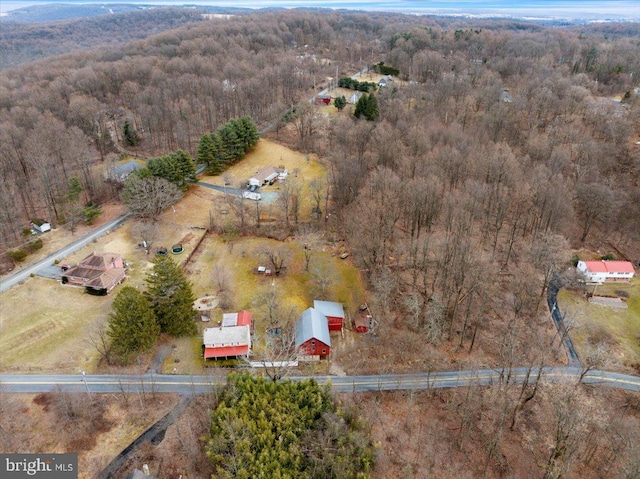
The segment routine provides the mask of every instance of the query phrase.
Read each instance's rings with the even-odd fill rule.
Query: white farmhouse
[[[596,260],[592,261],[579,261],[577,265],[577,270],[585,276],[588,283],[598,283],[622,281],[628,281],[634,276],[635,272],[632,263],[628,261],[615,261]]]

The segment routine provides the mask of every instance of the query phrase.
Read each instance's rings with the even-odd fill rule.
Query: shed
[[[130,161],[126,163],[109,169],[105,175],[106,179],[109,179],[115,181],[122,182],[132,173],[136,171],[141,168],[139,164],[134,161]]]
[[[331,344],[327,319],[324,315],[314,308],[307,308],[300,316],[296,325],[296,334],[295,343],[296,351],[300,357],[319,358],[326,358],[330,353]]]
[[[31,223],[31,227],[39,233],[43,233],[51,230],[51,224],[41,219],[34,219]]]
[[[348,99],[348,103],[353,104],[357,104],[362,94],[361,92],[354,92]]]
[[[326,316],[328,323],[328,327],[330,331],[338,331],[342,330],[345,315],[343,305],[340,303],[330,301],[314,300],[314,308]]]
[[[368,333],[371,327],[371,322],[372,318],[371,315],[361,313],[356,315],[354,321],[355,331],[359,333]]]
[[[593,261],[579,261],[577,265],[577,270],[585,276],[587,282],[594,283],[629,281],[635,274],[634,268],[632,263],[628,261],[615,261],[595,260]]]

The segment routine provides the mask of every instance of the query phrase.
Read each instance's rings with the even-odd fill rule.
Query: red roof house
[[[203,335],[203,351],[204,359],[234,358],[237,357],[248,357],[251,349],[251,313],[248,311],[242,311],[238,313],[228,313],[223,315],[221,326],[213,328],[205,328]]]
[[[68,269],[62,274],[62,283],[86,287],[88,293],[99,295],[105,295],[125,279],[126,271],[122,257],[118,254],[106,253],[100,254],[92,253],[75,266]]]
[[[577,270],[585,276],[587,282],[596,283],[624,281],[628,281],[634,276],[635,272],[632,263],[628,261],[615,261],[596,260],[592,261],[578,261]]]

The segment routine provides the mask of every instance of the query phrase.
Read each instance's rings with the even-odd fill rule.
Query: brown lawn
[[[64,286],[52,280],[35,277],[1,294],[2,308],[0,312],[0,370],[96,371],[100,356],[88,340],[90,333],[107,320],[118,287],[105,298],[87,295],[82,289]],[[228,299],[225,311],[252,309],[263,333],[266,314],[258,298],[274,287],[282,293],[282,305],[296,315],[312,304],[318,289],[309,272],[304,271],[302,241],[292,240],[284,243],[265,238],[220,237],[213,235],[207,237],[186,270],[194,286],[194,297],[226,291]],[[170,255],[173,259],[182,263],[193,253],[210,222],[235,222],[231,214],[220,215],[220,195],[205,188],[193,187],[178,204],[164,212],[158,222],[158,231],[151,250],[161,246],[168,248],[181,241],[185,251],[180,255]],[[145,275],[151,270],[153,254],[147,256],[141,246],[140,221],[131,219],[119,228],[65,259],[64,263],[75,264],[92,252],[109,252],[121,254],[128,264],[127,284],[143,287]],[[292,179],[305,182],[312,178],[326,178],[326,171],[317,159],[295,152],[272,141],[261,140],[255,151],[244,161],[230,169],[237,177],[250,176],[260,167],[271,164],[283,165],[289,169]],[[334,278],[326,292],[326,298],[343,302],[351,312],[363,301],[364,291],[358,271],[347,261],[338,259],[339,248],[324,243],[314,254],[311,263],[321,262]],[[201,337],[169,340],[173,348],[163,367],[165,372],[193,373],[203,371],[200,356]],[[259,265],[269,266],[264,250],[283,247],[289,257],[284,274],[279,278],[257,275],[252,271]],[[146,355],[139,365],[128,369],[146,371],[152,355]],[[221,318],[223,308],[212,311],[213,323]],[[303,203],[303,211],[310,212],[311,205],[308,197]],[[275,204],[270,211],[273,216],[280,215]],[[222,178],[212,177],[206,181],[220,182]],[[65,244],[60,236],[58,247]]]
[[[0,423],[3,427],[4,434],[0,435],[0,450],[6,453],[78,453],[78,478],[85,479],[95,477],[111,460],[152,424],[167,413],[177,402],[177,396],[169,394],[130,394],[126,396],[119,394],[102,395],[64,394],[56,392],[36,395],[26,394],[0,394]]]
[[[626,367],[637,373],[640,369],[640,278],[635,278],[629,283],[609,283],[597,286],[595,295],[623,297],[626,303],[627,308],[620,308],[602,305],[587,301],[580,293],[562,290],[558,296],[558,303],[570,330],[570,334],[580,357],[584,360],[599,344],[606,349],[606,368]],[[588,286],[590,293],[594,290],[594,286]]]
[[[106,297],[97,297],[86,294],[83,289],[66,286],[52,280],[34,277],[0,294],[0,369],[32,371],[37,370],[64,371],[95,370],[99,356],[88,340],[89,334],[100,324],[107,320],[118,287]],[[129,265],[126,284],[142,286],[146,273],[152,268],[151,257],[136,245],[142,240],[135,233],[138,220],[129,220],[125,224],[65,259],[65,263],[74,264],[93,252],[109,252],[121,254]],[[184,261],[194,249],[204,230],[191,228],[195,225],[205,225],[208,217],[207,207],[202,207],[202,198],[189,192],[179,204],[165,212],[160,219],[158,237],[155,244],[169,247],[185,238],[190,238],[184,245],[184,254],[172,256],[176,261]]]

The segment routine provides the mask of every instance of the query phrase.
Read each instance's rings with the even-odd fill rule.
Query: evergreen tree
[[[243,154],[250,150],[258,143],[260,136],[256,126],[251,117],[245,116],[240,119],[240,127],[242,131],[242,137],[244,145],[244,150]]]
[[[378,118],[379,114],[378,103],[376,95],[371,94],[366,105],[364,113],[365,118],[369,121],[374,121]]]
[[[126,145],[131,146],[136,146],[138,142],[138,137],[137,133],[131,126],[128,120],[125,121],[123,128],[123,134]]]
[[[358,100],[356,104],[356,107],[354,113],[355,118],[359,118],[364,115],[368,102],[368,94],[363,94]]]
[[[362,116],[369,121],[373,121],[377,119],[379,115],[378,104],[376,96],[372,94],[363,94],[359,99],[355,107],[354,116],[359,119]]]
[[[182,180],[184,186],[186,181],[191,181],[195,180],[195,175],[196,171],[194,162],[190,154],[183,150],[178,150],[168,155],[174,163],[176,168],[180,173]]]
[[[340,111],[342,111],[346,106],[347,102],[345,97],[343,94],[343,96],[335,98],[334,102],[334,106]]]
[[[156,321],[155,315],[148,299],[136,289],[130,286],[124,286],[114,300],[106,334],[112,339],[112,350],[123,362],[127,362],[131,354],[148,350],[158,339],[160,332],[160,328]]]
[[[166,332],[175,336],[196,334],[197,328],[195,321],[196,312],[193,308],[194,299],[190,283],[187,280],[182,271],[169,256],[156,256],[153,261],[154,265],[152,273],[147,276],[146,280],[148,288],[145,294],[151,303],[162,332]]]
[[[220,140],[220,150],[219,157],[222,164],[228,166],[234,163],[237,157],[237,150],[236,150],[239,140],[236,132],[230,121],[218,129],[217,133]]]
[[[280,478],[323,478],[366,479],[373,468],[375,459],[373,447],[363,424],[358,419],[356,411],[341,412],[326,388],[322,388],[313,380],[275,382],[245,374],[233,374],[228,376],[227,385],[220,395],[216,409],[211,416],[211,434],[206,447],[207,455],[216,467],[217,478],[249,478],[257,477]]]
[[[199,164],[205,164],[209,168],[211,164],[215,161],[215,146],[213,141],[211,135],[206,134],[201,137],[197,149],[196,157]]]

